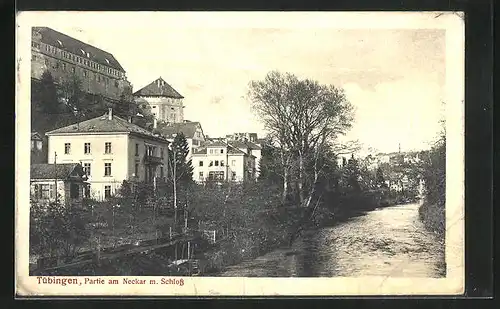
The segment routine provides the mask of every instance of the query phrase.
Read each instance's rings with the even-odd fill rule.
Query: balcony
[[[161,165],[163,164],[163,160],[162,158],[158,156],[150,155],[146,154],[145,156],[144,154],[144,163],[148,165]]]

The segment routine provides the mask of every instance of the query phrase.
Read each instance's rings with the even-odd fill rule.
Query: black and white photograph
[[[16,150],[16,291],[28,295],[254,295],[461,294],[464,288],[464,169],[463,165],[464,53],[463,14],[454,12],[23,12],[18,15],[17,51]]]

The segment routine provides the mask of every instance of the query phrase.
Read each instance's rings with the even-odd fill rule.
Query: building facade
[[[151,108],[152,113],[159,122],[172,123],[184,123],[184,108],[183,101],[184,97],[181,95],[171,86],[160,77],[158,79],[137,91],[133,93],[135,99],[139,104],[143,103],[147,103]]]
[[[157,127],[156,133],[157,132],[166,138],[169,142],[173,142],[177,134],[182,133],[185,137],[187,141],[189,149],[187,160],[192,159],[192,155],[193,151],[202,145],[205,141],[205,136],[200,122],[193,122],[185,120],[183,123],[160,123]]]
[[[255,180],[255,157],[228,144],[223,142],[214,142],[194,150],[192,157],[193,171],[194,180],[198,182],[211,181],[233,181],[238,182]]]
[[[165,181],[168,165],[168,140],[119,117],[113,116],[111,108],[107,114],[76,124],[54,130],[46,133],[48,137],[48,151],[49,162],[68,163],[81,163],[88,178],[90,186],[85,195],[99,200],[105,199],[116,194],[124,180],[134,183],[140,182],[155,183],[159,181]]]
[[[44,71],[49,71],[54,78],[54,81],[59,84],[73,76],[77,77],[81,80],[83,91],[92,94],[101,95],[104,97],[117,100],[123,92],[125,88],[131,87],[126,78],[126,72],[112,54],[47,27],[33,27],[32,32],[31,55],[31,77],[35,80],[40,80]]]
[[[62,205],[69,206],[80,206],[83,198],[86,178],[82,166],[76,163],[62,164],[32,164],[30,173],[31,200],[35,202],[46,204],[56,201]]]

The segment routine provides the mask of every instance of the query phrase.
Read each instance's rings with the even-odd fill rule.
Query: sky
[[[355,110],[355,117],[352,129],[342,140],[358,140],[365,150],[370,149],[377,152],[396,152],[400,143],[402,151],[426,149],[441,129],[440,120],[444,117],[446,50],[445,30],[437,28],[399,27],[347,27],[329,26],[331,18],[317,17],[315,27],[308,23],[300,24],[300,19],[275,18],[267,24],[265,15],[239,23],[237,16],[211,18],[188,18],[184,15],[111,14],[103,13],[96,14],[82,14],[37,19],[38,25],[49,27],[112,53],[126,71],[135,92],[160,76],[185,97],[185,119],[201,122],[205,134],[214,137],[236,132],[257,132],[260,136],[265,133],[262,125],[252,111],[246,96],[249,81],[263,79],[270,70],[293,73],[300,78],[309,78],[344,89]]]

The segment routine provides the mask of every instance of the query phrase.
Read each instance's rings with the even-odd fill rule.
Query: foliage
[[[59,254],[67,258],[73,258],[88,239],[89,233],[85,225],[82,214],[82,210],[78,208],[68,208],[56,203],[51,203],[47,205],[32,201],[30,212],[30,245],[33,253],[52,256]]]
[[[281,164],[276,170],[281,176],[283,186],[282,203],[288,195],[289,183],[291,183],[296,187],[299,203],[306,207],[310,205],[312,195],[322,167],[318,163],[319,155],[327,146],[332,146],[338,136],[345,133],[351,127],[352,115],[352,107],[342,90],[332,85],[322,85],[315,81],[308,79],[301,79],[289,73],[269,72],[264,80],[250,82],[249,96],[253,103],[253,107],[269,132],[279,150],[280,161],[274,161]],[[307,172],[308,166],[310,172],[308,176]]]
[[[172,178],[174,174],[178,181],[180,183],[184,186],[186,186],[192,182],[193,172],[192,160],[187,158],[190,150],[187,140],[182,132],[179,132],[175,137],[171,145],[168,156],[170,162],[169,164],[171,168],[175,168],[175,173],[170,172],[170,178]]]

